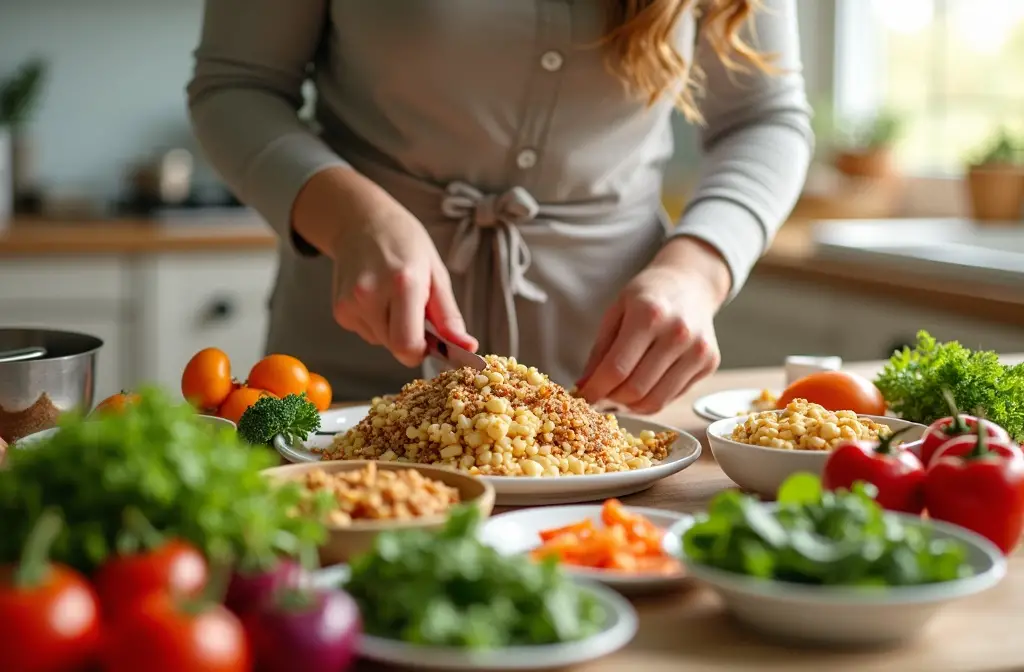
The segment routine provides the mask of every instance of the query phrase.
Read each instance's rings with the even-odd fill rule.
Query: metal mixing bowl
[[[96,357],[103,344],[101,339],[85,334],[44,329],[0,328],[0,436],[9,443],[28,435],[54,426],[60,413],[76,409],[86,413],[92,409],[95,390]]]

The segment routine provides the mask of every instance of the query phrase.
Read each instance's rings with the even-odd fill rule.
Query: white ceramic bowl
[[[707,428],[707,435],[713,456],[726,475],[743,489],[773,500],[781,484],[791,475],[798,472],[807,472],[820,475],[829,456],[829,451],[790,450],[770,448],[740,443],[729,438],[735,427],[746,420],[747,416],[718,420]],[[864,415],[876,423],[888,426],[897,431],[908,427],[912,428],[901,436],[903,448],[915,451],[926,429],[923,425],[895,418]]]
[[[955,539],[967,547],[968,561],[974,569],[975,576],[942,583],[875,589],[859,589],[854,587],[816,586],[760,579],[709,567],[690,561],[682,550],[681,536],[694,521],[685,519],[669,530],[665,547],[682,560],[691,576],[711,586],[722,598],[728,610],[742,623],[766,634],[796,643],[848,647],[875,647],[892,645],[911,639],[922,631],[930,620],[947,604],[992,588],[1006,575],[1006,560],[998,548],[986,539],[963,528],[937,521],[925,520],[905,514],[895,514],[905,521],[917,522],[931,530],[934,539]]]

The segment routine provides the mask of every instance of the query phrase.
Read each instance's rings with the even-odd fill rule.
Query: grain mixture
[[[428,478],[415,469],[381,470],[373,462],[365,468],[351,471],[328,473],[322,469],[315,469],[307,473],[301,483],[309,492],[328,491],[333,497],[338,507],[329,512],[327,522],[332,525],[347,526],[358,520],[406,520],[442,514],[461,499],[457,489],[435,479]]]
[[[637,438],[619,427],[614,416],[601,414],[532,367],[527,367],[513,359],[488,355],[486,371],[463,368],[444,372],[432,380],[416,380],[406,385],[397,396],[373,399],[370,413],[357,426],[335,438],[334,444],[323,452],[323,460],[350,459],[393,460],[458,468],[475,475],[549,477],[626,471],[648,467],[665,458],[677,435],[673,432],[642,432]]]
[[[734,428],[731,436],[732,440],[742,443],[777,449],[822,451],[830,450],[842,442],[853,440],[871,440],[890,435],[893,431],[888,426],[876,423],[868,418],[858,416],[852,411],[832,412],[817,404],[810,403],[804,399],[794,399],[781,413],[770,411],[752,414]]]

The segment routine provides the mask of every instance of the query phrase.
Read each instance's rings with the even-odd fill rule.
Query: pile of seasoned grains
[[[339,435],[321,457],[327,460],[349,459],[394,460],[452,467],[477,475],[510,476],[547,476],[599,474],[645,468],[666,457],[677,436],[676,432],[643,432],[637,437],[620,428],[614,416],[597,413],[585,400],[573,396],[536,369],[519,363],[513,358],[486,356],[487,367],[483,372],[468,367],[444,372],[432,380],[414,380],[393,397],[373,399],[370,413],[349,431]]]
[[[752,414],[734,428],[730,438],[737,442],[764,447],[789,450],[828,451],[843,442],[857,440],[875,440],[892,434],[891,428],[848,410],[834,412],[804,399],[794,399],[781,412],[769,411]]]
[[[443,514],[452,506],[460,502],[459,490],[438,480],[430,478],[413,468],[394,470],[380,469],[372,462],[362,469],[329,473],[322,469],[316,469],[306,473],[301,483],[310,492],[326,491],[334,498],[337,507],[328,513],[327,522],[332,525],[347,526],[358,520],[406,520]]]

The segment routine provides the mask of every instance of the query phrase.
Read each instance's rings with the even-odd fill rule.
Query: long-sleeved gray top
[[[312,175],[330,166],[348,166],[376,181],[419,218],[449,265],[462,311],[485,351],[516,355],[566,383],[579,376],[603,309],[664,242],[666,224],[659,204],[663,169],[673,150],[668,96],[649,107],[607,71],[598,42],[607,24],[603,0],[416,0],[209,0],[188,99],[196,133],[210,160],[236,194],[282,234],[281,267],[274,296],[268,348],[298,355],[330,378],[340,399],[392,391],[411,375],[384,352],[339,329],[331,320],[329,261],[300,254],[290,242],[290,210],[299,191]],[[692,200],[669,234],[693,236],[718,249],[730,268],[735,295],[796,200],[811,156],[812,137],[799,55],[795,0],[765,0],[748,35],[760,52],[773,54],[777,74],[728,72],[698,31],[693,13],[685,14],[675,29],[677,51],[706,72],[706,93],[698,102],[704,118],[701,173]],[[315,132],[297,116],[310,66],[318,95]]]

